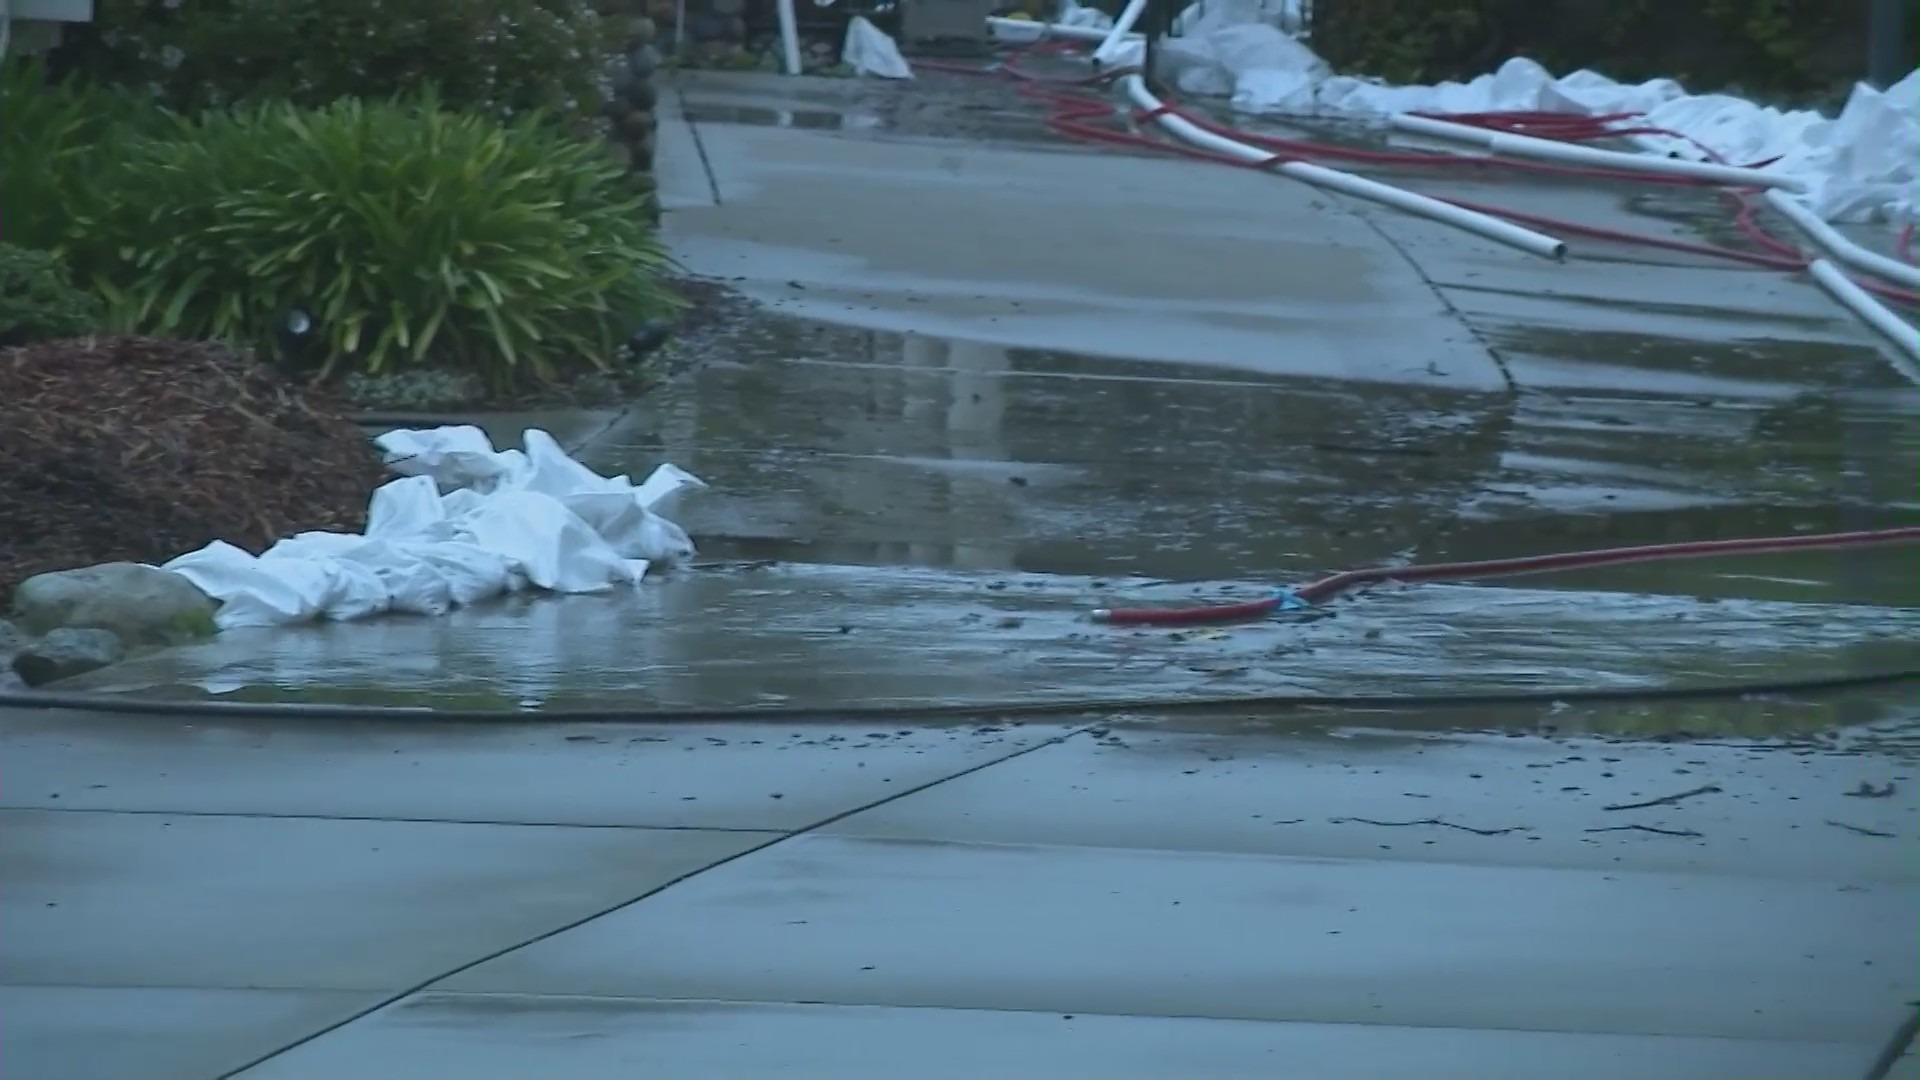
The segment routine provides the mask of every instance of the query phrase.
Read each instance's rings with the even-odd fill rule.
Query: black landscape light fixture
[[[279,319],[274,332],[279,361],[285,367],[292,370],[300,370],[311,357],[311,350],[315,333],[315,323],[311,314],[304,307],[296,306],[287,310]]]

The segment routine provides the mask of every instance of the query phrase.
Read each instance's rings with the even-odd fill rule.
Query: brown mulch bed
[[[119,560],[158,563],[221,539],[256,552],[287,535],[309,529],[361,529],[370,493],[384,479],[382,463],[363,430],[344,418],[340,403],[285,379],[269,367],[219,344],[104,336],[0,350],[0,600],[22,579],[40,572]]]

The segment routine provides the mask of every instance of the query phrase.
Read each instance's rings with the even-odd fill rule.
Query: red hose
[[[1269,151],[1273,156],[1261,162],[1249,162],[1111,127],[1114,110],[1109,98],[1085,94],[1087,88],[1103,85],[1124,72],[1108,72],[1087,77],[1045,78],[1021,69],[1013,58],[989,68],[929,60],[915,61],[922,68],[962,75],[1001,77],[1017,82],[1021,95],[1051,107],[1046,122],[1051,129],[1072,139],[1180,155],[1245,168],[1266,169],[1285,162],[1310,159],[1367,165],[1503,169],[1534,174],[1717,188],[1718,183],[1690,178],[1430,152],[1373,150],[1286,139],[1244,131],[1181,111],[1171,101],[1155,112],[1134,111],[1130,118],[1139,124],[1163,114],[1176,116],[1203,129]],[[1737,204],[1735,224],[1761,251],[1750,251],[1615,230],[1458,199],[1440,200],[1467,210],[1569,235],[1735,261],[1760,268],[1788,272],[1803,272],[1810,263],[1799,249],[1767,233],[1757,220],[1760,205],[1750,192],[1728,192]],[[1639,118],[1631,113],[1591,116],[1535,111],[1446,115],[1439,118],[1486,128],[1577,141],[1645,134],[1687,139],[1720,164],[1719,156],[1689,137],[1654,127],[1618,128],[1613,125]],[[1860,286],[1878,297],[1920,307],[1920,294],[1874,281],[1862,281]],[[1067,42],[1045,42],[1024,51],[1043,54],[1075,51],[1077,47]]]
[[[1252,601],[1171,608],[1137,608],[1101,609],[1091,614],[1096,621],[1117,625],[1185,625],[1248,620],[1270,614],[1293,598],[1310,603],[1323,602],[1355,588],[1390,581],[1405,583],[1472,580],[1662,560],[1920,543],[1920,527],[1905,527],[1883,530],[1650,545],[1491,560],[1363,569],[1335,574],[1288,592]]]

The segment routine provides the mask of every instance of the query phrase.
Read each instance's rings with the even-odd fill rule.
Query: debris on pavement
[[[113,561],[160,562],[218,539],[258,549],[291,532],[360,528],[370,493],[383,479],[383,464],[364,433],[324,394],[300,388],[263,364],[222,344],[117,336],[46,342],[0,351],[0,596],[35,573]]]
[[[1831,826],[1839,828],[1859,835],[1878,838],[1897,838],[1897,834],[1889,831],[1862,826],[1836,820],[1828,819],[1825,823]]]
[[[1630,825],[1588,828],[1582,831],[1589,833],[1626,832],[1643,832],[1657,835],[1681,838],[1704,838],[1704,834],[1696,830],[1680,828],[1680,829],[1634,824]]]
[[[1862,780],[1855,789],[1842,793],[1849,797],[1878,799],[1891,797],[1897,793],[1897,787],[1895,783],[1890,781],[1883,786],[1876,786],[1867,781]]]
[[[1606,811],[1617,811],[1674,805],[1687,799],[1707,794],[1722,793],[1723,789],[1716,784],[1705,784],[1678,793],[1629,803],[1610,804],[1601,808]]]
[[[1440,827],[1467,832],[1481,836],[1497,836],[1532,831],[1526,826],[1483,828],[1464,825],[1432,817],[1405,821],[1387,821],[1356,817],[1338,817],[1328,819],[1333,824],[1353,823],[1395,828],[1402,827],[1425,826]]]

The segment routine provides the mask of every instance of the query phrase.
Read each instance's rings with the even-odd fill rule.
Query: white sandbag
[[[1083,6],[1072,0],[1063,0],[1056,23],[1071,27],[1099,30],[1109,30],[1113,24],[1113,19],[1104,11],[1095,7]]]
[[[892,38],[863,16],[854,16],[849,21],[843,43],[841,59],[857,73],[891,79],[912,79],[913,75],[911,68]]]
[[[1258,22],[1216,25],[1210,17],[1196,20],[1196,29],[1184,36],[1167,38],[1159,51],[1162,74],[1184,93],[1229,97],[1235,108],[1245,112],[1309,111],[1314,107],[1314,91],[1331,71],[1310,49],[1273,26]]]
[[[258,557],[222,541],[164,564],[222,603],[215,620],[221,628],[290,624],[320,618],[351,620],[391,611],[436,616],[461,605],[531,586],[563,593],[592,592],[639,582],[653,562],[675,563],[691,558],[695,549],[683,529],[657,512],[704,483],[673,465],[662,465],[637,488],[626,476],[602,477],[573,459],[543,430],[524,432],[525,450],[496,451],[477,427],[393,431],[377,439],[392,470],[406,474],[373,492],[364,535],[312,531],[283,539]]]

